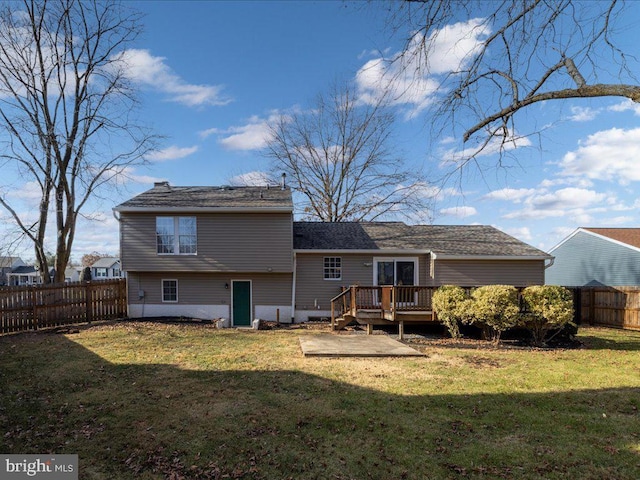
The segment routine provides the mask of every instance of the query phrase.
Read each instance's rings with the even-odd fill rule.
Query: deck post
[[[367,335],[372,335],[373,333],[373,324],[371,323],[367,323]]]
[[[335,308],[334,303],[335,302],[331,301],[331,329],[332,331],[335,330]]]
[[[401,320],[399,322],[399,330],[398,332],[399,340],[404,340],[404,322],[405,321]]]

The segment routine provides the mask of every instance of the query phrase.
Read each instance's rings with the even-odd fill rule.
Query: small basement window
[[[176,303],[178,300],[178,281],[173,279],[168,280],[162,280],[162,302],[169,302]]]

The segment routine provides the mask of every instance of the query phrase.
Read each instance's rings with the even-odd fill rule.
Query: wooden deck
[[[383,325],[398,324],[400,337],[402,337],[405,322],[422,323],[429,323],[437,321],[432,310],[432,295],[437,287],[423,286],[351,286],[331,300],[331,325],[334,330],[340,330],[353,321],[367,326],[367,332],[371,333],[373,325]]]

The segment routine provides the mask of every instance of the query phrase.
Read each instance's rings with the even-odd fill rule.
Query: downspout
[[[550,263],[545,265],[544,268],[545,270],[552,266],[553,265],[555,261],[555,257],[552,257],[549,259]]]
[[[129,285],[128,276],[122,262],[122,253],[120,250],[121,274],[124,274],[124,278],[126,278],[126,294],[127,316],[131,318],[129,295]],[[117,220],[120,225],[121,219],[116,210],[112,208],[112,213],[113,217]],[[119,224],[119,246],[122,246],[122,228]],[[142,313],[142,317],[144,317],[144,306],[146,299],[143,302]],[[138,276],[138,286],[140,281]]]
[[[435,278],[435,261],[437,257],[436,253],[432,251],[431,250],[429,254],[430,256],[430,276],[433,281]]]
[[[292,288],[291,311],[291,323],[293,324],[295,321],[295,306],[296,290],[297,268],[297,258],[295,250],[293,253],[293,267]]]

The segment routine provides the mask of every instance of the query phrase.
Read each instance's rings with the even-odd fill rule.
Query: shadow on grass
[[[80,478],[262,478],[266,479],[459,478],[637,478],[640,467],[640,388],[625,388],[521,394],[438,395],[418,396],[394,395],[292,370],[248,371],[193,371],[162,364],[112,364],[62,335],[37,335],[0,340],[0,450],[11,453],[78,453],[80,460]]]

